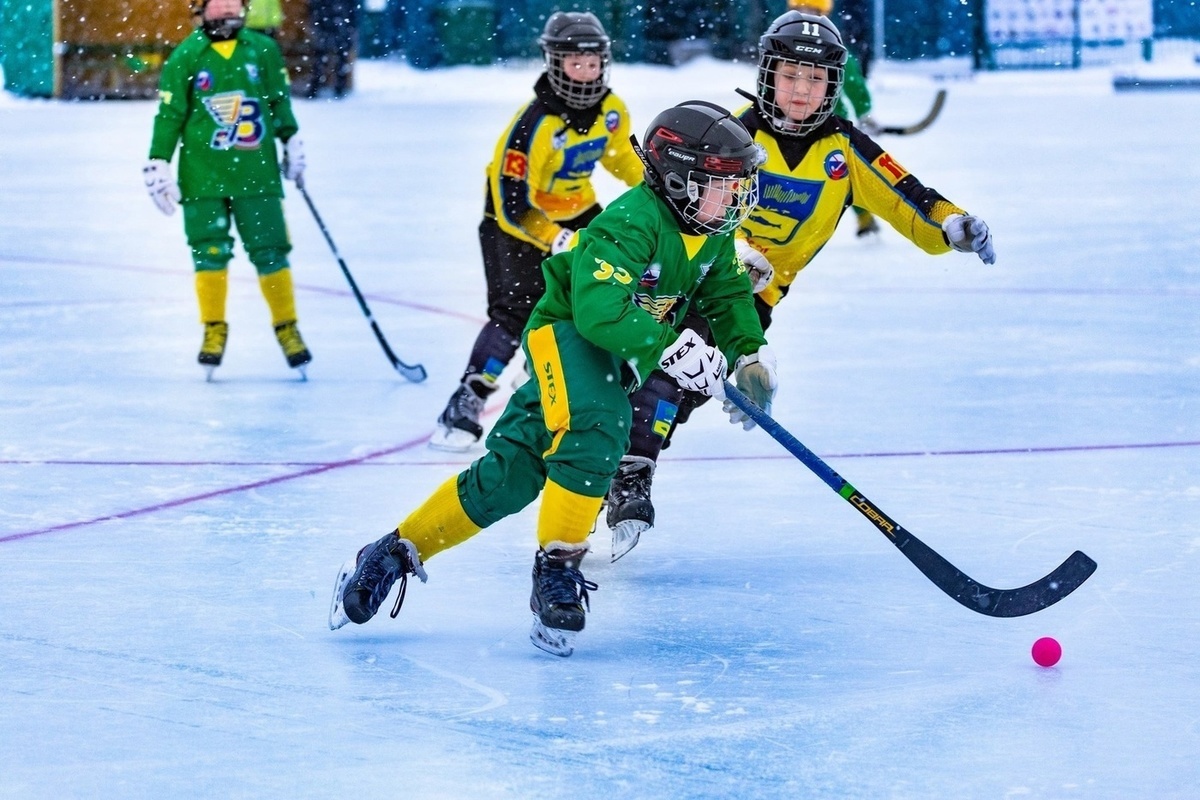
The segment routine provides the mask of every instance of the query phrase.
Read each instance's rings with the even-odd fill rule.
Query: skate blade
[[[611,529],[612,537],[612,553],[610,563],[614,563],[627,554],[638,544],[641,534],[651,527],[648,523],[640,520],[624,520]]]
[[[330,630],[337,630],[351,621],[345,613],[343,606],[343,591],[356,567],[355,558],[344,563],[340,569],[336,579],[329,614],[329,624]]]
[[[432,435],[428,443],[428,448],[445,452],[462,453],[468,452],[479,441],[470,433],[459,429],[447,430],[439,426]]]
[[[294,368],[299,372],[301,382],[307,382],[308,378],[307,377],[306,365],[300,365]]]
[[[555,656],[568,657],[573,653],[575,640],[577,632],[560,630],[547,627],[535,616],[530,635],[531,642],[540,649]]]
[[[205,372],[205,378],[206,382],[214,382],[213,374],[214,376],[215,365],[203,365]]]

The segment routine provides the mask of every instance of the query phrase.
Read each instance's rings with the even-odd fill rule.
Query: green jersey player
[[[221,363],[229,331],[226,320],[227,266],[234,253],[230,225],[233,221],[259,277],[260,287],[270,309],[275,332],[289,366],[303,370],[312,357],[298,332],[292,279],[287,257],[291,247],[282,208],[282,187],[274,139],[285,142],[284,172],[289,180],[301,182],[305,165],[304,152],[291,106],[288,73],[278,46],[267,36],[244,28],[243,0],[192,0],[192,10],[202,24],[169,55],[160,78],[160,98],[144,179],[150,196],[164,214],[173,214],[176,202],[183,206],[184,227],[195,267],[195,283],[204,335],[198,360],[210,374]],[[172,175],[169,161],[179,147],[178,183]]]
[[[523,346],[534,378],[517,390],[486,440],[487,453],[441,486],[394,531],[363,548],[339,573],[330,614],[330,627],[367,622],[377,611],[399,578],[402,596],[408,574],[425,579],[424,565],[430,558],[541,497],[531,599],[534,645],[557,655],[570,655],[573,635],[583,628],[590,584],[579,569],[606,490],[627,447],[632,412],[627,395],[659,369],[689,390],[722,397],[727,363],[734,363],[737,383],[759,404],[768,404],[775,387],[774,366],[754,305],[749,276],[735,255],[733,234],[755,203],[760,150],[742,124],[720,107],[693,100],[662,112],[651,122],[645,137],[645,182],[622,195],[577,234],[577,246],[543,262],[547,287],[524,331]],[[717,346],[711,346],[682,322],[690,308],[707,321]]]

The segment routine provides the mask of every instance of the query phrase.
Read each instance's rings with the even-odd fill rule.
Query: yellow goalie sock
[[[195,273],[195,286],[199,305],[200,319],[201,323],[220,322],[225,321],[228,273],[226,269],[220,270],[200,270]]]
[[[538,542],[543,549],[584,549],[591,531],[594,526],[603,501],[603,497],[592,497],[578,494],[548,480],[544,488],[538,523]]]
[[[272,317],[272,325],[277,326],[286,322],[293,322],[297,320],[295,305],[293,283],[290,268],[283,268],[267,275],[260,275],[259,280],[261,291],[269,307]]]
[[[398,527],[399,536],[413,542],[423,563],[437,553],[461,543],[482,530],[467,515],[458,496],[457,486],[458,476],[455,475],[439,486],[429,498],[406,518]]]

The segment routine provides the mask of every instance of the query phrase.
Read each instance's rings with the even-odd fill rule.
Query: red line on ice
[[[0,536],[0,543],[15,541],[52,533],[75,529],[113,520],[128,519],[209,499],[281,483],[363,463],[367,461],[407,450],[426,442],[431,438],[427,435],[414,440],[352,459],[325,463],[294,472],[248,483],[241,484],[125,511],[88,519],[51,526],[45,528]]]

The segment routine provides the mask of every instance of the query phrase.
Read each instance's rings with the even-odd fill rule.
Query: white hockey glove
[[[303,143],[299,136],[293,135],[284,145],[283,171],[285,178],[299,185],[303,185],[303,179],[306,163]]]
[[[721,351],[710,346],[693,330],[685,329],[672,345],[667,347],[660,358],[659,367],[684,389],[719,398],[724,399],[723,383],[727,369],[727,362]]]
[[[735,242],[735,248],[738,259],[747,270],[753,285],[753,290],[755,294],[762,292],[772,280],[774,272],[773,267],[765,256],[743,239],[737,238]]]
[[[169,216],[174,214],[176,204],[182,199],[180,189],[172,174],[169,163],[161,159],[150,159],[143,168],[144,183],[151,198],[162,213]]]
[[[570,249],[571,248],[575,231],[564,227],[560,231],[551,244],[550,251],[551,255],[556,255]]]
[[[951,214],[941,225],[950,245],[957,251],[977,254],[983,263],[990,265],[995,263],[995,253],[989,229],[986,223],[980,218],[969,215]]]
[[[770,348],[764,345],[756,353],[744,356],[736,360],[734,374],[735,384],[752,402],[766,413],[770,414],[772,402],[778,386],[775,356]],[[744,430],[749,430],[757,424],[730,400],[726,399],[723,404],[724,411],[729,414],[731,423],[736,424],[741,423]]]

